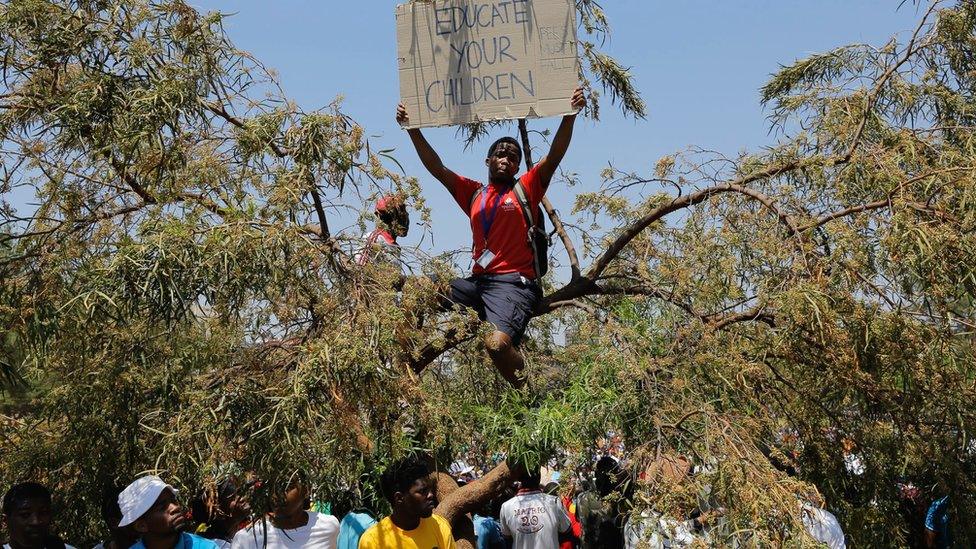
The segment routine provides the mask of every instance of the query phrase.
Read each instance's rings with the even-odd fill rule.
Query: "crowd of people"
[[[268,489],[270,512],[259,514],[252,512],[251,499],[264,487],[259,479],[237,472],[223,473],[210,489],[192,494],[185,508],[179,491],[158,476],[141,476],[122,489],[107,491],[100,510],[106,538],[93,549],[256,549],[260,548],[373,549],[448,549],[456,547],[454,525],[434,511],[439,503],[429,462],[412,456],[389,465],[382,474],[377,485],[391,512],[382,518],[362,501],[344,510],[314,499],[311,485],[298,474],[279,488]],[[614,455],[614,445],[603,447],[590,465],[570,472],[554,462],[540,469],[523,470],[516,480],[461,520],[472,520],[477,549],[656,549],[714,545],[723,535],[721,525],[724,510],[703,500],[698,509],[687,517],[670,517],[652,508],[643,508],[634,497],[635,486],[643,482],[663,482],[679,485],[695,474],[707,473],[710,464],[694,466],[683,456],[663,456],[638,474]],[[50,490],[34,481],[12,486],[3,497],[2,512],[7,542],[2,549],[74,548],[54,534],[57,529]],[[802,522],[810,536],[831,549],[846,548],[845,536],[835,516],[808,498],[798,500]],[[913,546],[941,548],[952,546],[947,513],[949,498],[936,498],[925,513],[924,534]],[[459,486],[480,482],[481,471],[461,457],[446,469]],[[903,489],[918,492],[911,484]]]

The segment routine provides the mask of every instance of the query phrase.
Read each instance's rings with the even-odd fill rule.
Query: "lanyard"
[[[489,232],[494,222],[498,212],[499,203],[507,193],[507,192],[499,194],[494,201],[491,210],[491,217],[488,216],[487,194],[489,185],[484,185],[482,192],[481,201],[482,203],[481,218],[483,230],[483,235],[485,243],[487,244]]]

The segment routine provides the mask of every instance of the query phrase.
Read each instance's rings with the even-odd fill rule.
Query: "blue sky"
[[[579,119],[574,140],[562,167],[583,176],[582,191],[599,189],[599,171],[610,162],[624,170],[649,172],[659,157],[695,144],[731,155],[771,143],[766,116],[758,102],[758,90],[781,64],[843,44],[859,42],[881,45],[896,32],[903,36],[917,24],[917,8],[910,2],[898,9],[898,0],[685,0],[664,2],[656,0],[603,0],[614,31],[606,50],[632,69],[648,107],[647,120],[625,119],[607,104],[600,123]],[[225,25],[234,42],[276,70],[286,93],[308,111],[327,104],[338,95],[345,96],[344,111],[364,126],[377,145],[397,148],[395,154],[410,175],[420,175],[427,199],[434,209],[434,241],[423,244],[438,251],[470,246],[466,219],[439,184],[424,173],[406,135],[393,121],[398,94],[394,16],[395,2],[376,0],[349,2],[334,0],[276,0],[272,2],[189,0],[197,8],[233,13]],[[448,166],[478,180],[485,177],[483,143],[466,152],[450,127],[424,130]],[[575,191],[554,185],[548,194],[559,209],[569,210]],[[532,129],[555,128],[558,119],[530,121]],[[422,233],[417,229],[405,241],[416,245]]]

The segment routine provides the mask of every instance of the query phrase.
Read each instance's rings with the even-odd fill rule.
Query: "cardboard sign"
[[[461,124],[494,120],[557,116],[571,113],[571,96],[578,83],[578,71],[575,0],[435,0],[431,2],[415,2],[397,6],[396,15],[401,101],[408,111],[410,128]]]

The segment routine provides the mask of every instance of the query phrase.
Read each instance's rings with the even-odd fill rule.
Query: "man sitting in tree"
[[[517,348],[529,322],[543,295],[534,264],[533,249],[528,238],[529,227],[515,192],[516,181],[520,181],[531,213],[536,211],[560,162],[567,151],[571,140],[576,113],[564,117],[554,137],[549,153],[520,178],[516,178],[523,155],[518,141],[507,136],[492,143],[485,161],[488,171],[488,185],[458,175],[446,167],[419,129],[409,129],[408,133],[423,164],[430,174],[443,184],[470,220],[473,237],[473,258],[475,262],[472,276],[451,281],[451,301],[475,309],[481,318],[492,323],[496,330],[486,339],[486,347],[495,365],[504,378],[517,388],[525,383],[520,374],[525,364]],[[571,107],[577,112],[585,106],[585,97],[581,88],[577,88],[571,100]],[[398,107],[397,120],[403,126],[409,122],[409,115],[402,104]]]

